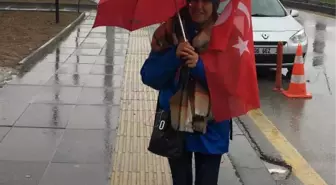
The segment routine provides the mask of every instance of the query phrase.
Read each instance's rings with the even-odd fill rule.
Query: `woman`
[[[210,39],[211,27],[217,19],[217,9],[219,4],[219,0],[188,0],[188,5],[180,11],[182,16],[188,42],[184,41],[179,24],[178,19],[175,17],[161,25],[153,34],[152,49],[141,70],[141,74],[143,83],[159,91],[159,107],[167,111],[172,111],[172,100],[179,90],[178,81],[177,77],[182,66],[188,66],[190,70],[190,76],[205,89],[207,90],[207,82],[203,62],[199,54],[206,50],[207,44]],[[230,120],[220,122],[216,122],[212,119],[204,119],[206,127],[192,133],[186,132],[186,151],[184,155],[176,159],[168,159],[172,174],[173,181],[173,185],[193,185],[192,168],[192,156],[194,153],[196,169],[195,185],[217,185],[221,156],[228,152],[230,136]]]

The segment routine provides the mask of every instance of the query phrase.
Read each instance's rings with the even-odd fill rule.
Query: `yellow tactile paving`
[[[149,36],[144,36],[146,37],[141,36],[143,37],[136,37],[136,39],[131,39],[133,38],[132,36],[129,42],[129,44],[128,53],[133,54],[147,54],[150,48],[150,45],[146,43],[150,42],[149,41]]]
[[[159,157],[148,152],[147,148],[151,133],[157,97],[157,92],[154,90],[144,85],[141,80],[140,69],[150,50],[149,33],[147,29],[142,29],[132,32],[130,35],[129,47],[125,62],[125,76],[123,86],[121,105],[121,110],[119,120],[119,126],[117,132],[116,146],[115,147],[113,157],[113,163],[111,185],[172,185],[170,172],[166,158]]]

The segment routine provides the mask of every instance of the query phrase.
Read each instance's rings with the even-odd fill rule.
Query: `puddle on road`
[[[290,174],[290,172],[287,168],[277,165],[269,163],[265,161],[263,161],[263,162],[267,168],[269,172],[276,181],[286,180]]]

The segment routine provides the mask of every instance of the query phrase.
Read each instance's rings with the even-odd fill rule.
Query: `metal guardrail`
[[[336,4],[336,0],[279,0],[286,6],[290,6],[288,7],[303,9],[318,12],[327,14],[332,15],[336,15],[336,10],[335,6]]]

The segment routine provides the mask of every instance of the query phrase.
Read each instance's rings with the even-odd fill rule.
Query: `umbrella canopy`
[[[165,21],[177,13],[179,9],[186,5],[186,0],[100,0],[98,4],[97,15],[93,27],[104,26],[114,26],[123,28],[132,31],[151,25]]]

